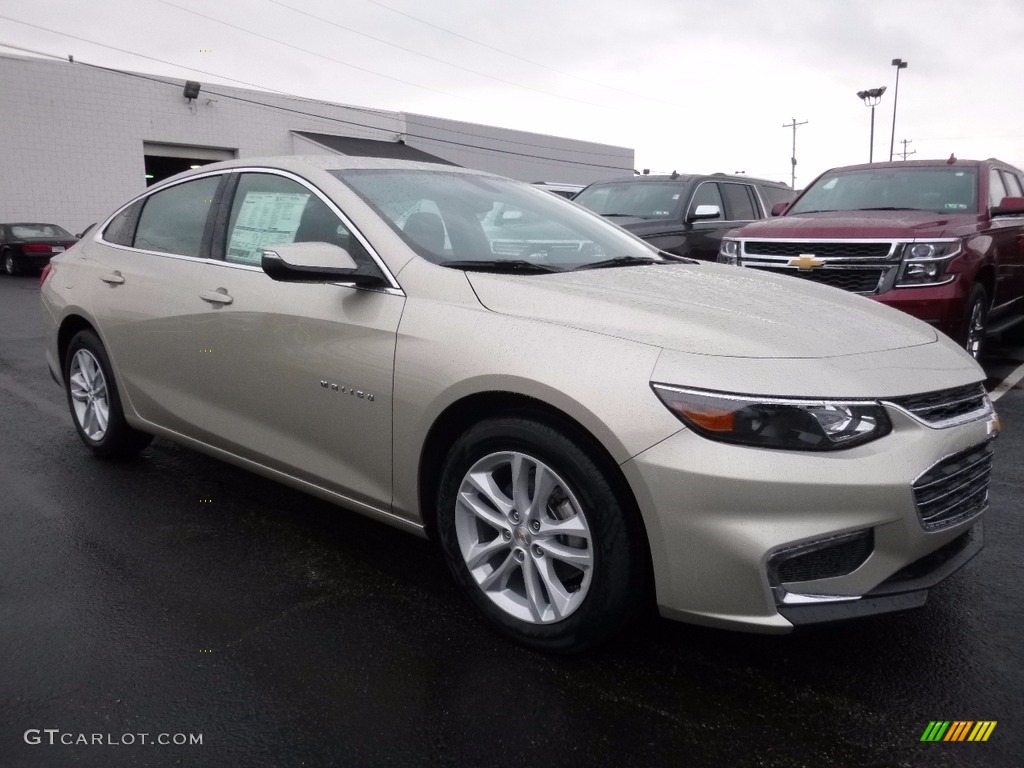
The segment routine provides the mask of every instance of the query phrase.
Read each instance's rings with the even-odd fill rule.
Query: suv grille
[[[954,455],[937,464],[917,479],[913,485],[914,496],[922,526],[929,531],[940,530],[960,523],[983,512],[988,508],[989,496],[989,483],[992,460],[992,449],[989,442]]]
[[[922,420],[931,425],[941,424],[971,414],[987,412],[989,408],[984,386],[979,383],[966,386],[893,399],[890,402],[912,413]]]
[[[794,277],[852,292],[869,293],[876,290],[883,276],[885,270],[878,268],[858,268],[854,269],[834,268],[827,268],[811,270],[785,269],[776,268],[759,265],[750,265],[756,269],[762,269],[778,274],[783,274]]]
[[[751,240],[744,242],[744,252],[749,255],[780,256],[796,257],[805,254],[811,254],[818,257],[846,257],[886,259],[892,248],[892,242],[807,242],[763,241]]]

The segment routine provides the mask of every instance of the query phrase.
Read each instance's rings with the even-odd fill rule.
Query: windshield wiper
[[[861,211],[891,211],[914,210],[922,210],[922,209],[906,207],[893,207],[868,207],[852,209],[850,210]]]
[[[647,219],[654,218],[656,217],[642,215],[634,213],[603,213],[602,216],[609,217],[628,217],[632,218]]]
[[[609,268],[627,266],[634,266],[650,264],[659,264],[666,263],[665,261],[633,256],[620,256],[575,267],[572,271],[578,271],[592,269]]]
[[[472,271],[493,272],[507,272],[528,274],[533,273],[550,273],[563,271],[544,264],[522,260],[512,260],[495,259],[491,260],[454,260],[439,262],[441,266]]]

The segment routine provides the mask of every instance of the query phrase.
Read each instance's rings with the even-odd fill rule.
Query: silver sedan
[[[680,620],[764,632],[922,604],[928,589],[978,552],[997,422],[976,362],[928,325],[863,298],[798,280],[668,257],[585,209],[526,184],[466,169],[348,157],[238,160],[205,166],[145,190],[51,263],[41,286],[51,373],[65,388],[79,437],[99,457],[124,457],[144,449],[154,436],[170,439],[440,543],[458,585],[494,627],[521,642],[549,651],[577,651],[607,637],[648,606]]]

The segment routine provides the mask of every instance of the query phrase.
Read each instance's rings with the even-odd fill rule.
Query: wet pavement
[[[137,460],[119,464],[96,460],[79,444],[60,388],[50,378],[43,359],[36,279],[0,277],[0,652],[0,766],[534,766],[1024,766],[1024,533],[1020,522],[1024,506],[1024,389],[1018,384],[997,402],[1005,430],[997,446],[985,551],[937,588],[924,609],[772,637],[700,629],[650,617],[607,646],[576,658],[549,658],[508,643],[488,630],[456,591],[433,545],[160,439]],[[998,720],[986,743],[921,743],[920,736],[931,720]],[[1024,349],[996,348],[987,364],[994,385],[1024,360]],[[197,735],[203,743],[174,745]]]

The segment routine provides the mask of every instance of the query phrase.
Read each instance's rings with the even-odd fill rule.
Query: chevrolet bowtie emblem
[[[790,259],[787,263],[787,266],[794,266],[803,271],[815,269],[824,265],[825,261],[817,258],[812,254],[802,254],[797,258]]]

